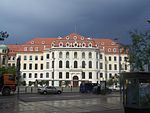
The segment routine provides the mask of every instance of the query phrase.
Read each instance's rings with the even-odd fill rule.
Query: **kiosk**
[[[124,109],[125,113],[150,113],[150,72],[123,72],[125,73],[121,73],[121,78],[123,85],[122,83],[123,87],[123,101]]]

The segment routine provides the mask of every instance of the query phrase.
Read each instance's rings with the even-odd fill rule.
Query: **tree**
[[[130,32],[131,37],[132,41],[132,44],[128,46],[129,52],[128,50],[129,55],[129,59],[128,62],[129,62],[131,67],[131,71],[145,71],[145,68],[144,68],[147,64],[148,68],[148,71],[150,71],[150,32],[148,31],[143,32],[133,31],[135,32]]]

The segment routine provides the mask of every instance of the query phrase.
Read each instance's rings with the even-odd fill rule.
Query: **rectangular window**
[[[39,69],[38,68],[38,64],[35,64],[35,70]]]
[[[46,54],[46,58],[49,59],[50,58],[49,54]]]
[[[43,70],[43,64],[41,64],[41,70]]]
[[[37,78],[37,73],[35,73],[34,78]]]
[[[59,72],[59,79],[62,79],[62,72]]]
[[[109,56],[109,61],[111,61],[111,56]]]
[[[112,70],[112,66],[113,65],[109,64],[109,70]]]
[[[49,73],[46,73],[46,78],[49,78]]]
[[[38,60],[38,56],[35,56],[35,60]]]
[[[23,69],[26,70],[26,64],[24,64]]]
[[[26,73],[23,73],[23,78],[26,78]]]
[[[117,59],[115,55],[114,57],[114,61],[117,61]]]
[[[85,79],[85,72],[82,72],[82,79]]]
[[[89,72],[89,79],[92,79],[92,72]]]
[[[27,60],[27,56],[24,56],[24,60]]]
[[[41,56],[41,60],[43,60],[43,56]]]
[[[103,69],[103,63],[100,63],[100,69]]]
[[[29,64],[29,70],[32,70],[32,64]]]
[[[100,78],[103,78],[103,73],[100,73]]]
[[[46,62],[46,69],[49,69],[49,62]]]
[[[114,64],[114,70],[117,70],[117,64]]]
[[[69,79],[69,72],[66,72],[66,79]]]
[[[40,78],[43,78],[43,73],[41,73],[40,76]]]
[[[101,53],[100,55],[100,59],[103,59],[103,55]]]
[[[30,55],[29,60],[32,60],[32,56],[31,57]]]
[[[32,78],[32,74],[30,72],[29,74],[29,78]]]

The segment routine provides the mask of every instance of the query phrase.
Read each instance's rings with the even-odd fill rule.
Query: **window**
[[[98,69],[98,60],[96,63],[96,69]]]
[[[62,61],[59,61],[59,68],[62,68]]]
[[[92,72],[89,72],[89,79],[92,79]]]
[[[43,70],[43,64],[41,64],[41,70]]]
[[[54,61],[52,61],[52,68],[54,68]]]
[[[100,73],[100,78],[103,78],[103,73]]]
[[[38,47],[37,48],[36,46],[35,51],[38,51]]]
[[[49,54],[46,54],[46,58],[49,59],[50,58]]]
[[[29,78],[32,78],[32,74],[30,72],[29,74]]]
[[[69,68],[69,61],[66,61],[66,68]]]
[[[38,64],[35,64],[35,70],[39,69],[38,68]]]
[[[82,72],[82,79],[85,79],[85,72]]]
[[[27,56],[24,56],[24,60],[27,60]]]
[[[49,78],[49,73],[46,73],[46,78]]]
[[[49,62],[46,62],[46,69],[49,69]]]
[[[13,57],[13,60],[15,60],[15,57]],[[20,56],[20,58],[21,58],[21,57]]]
[[[15,63],[13,63],[12,65],[14,68],[15,64]]]
[[[114,70],[117,70],[117,64],[114,64]]]
[[[92,54],[93,53],[89,52],[89,58],[92,58]]]
[[[41,60],[43,60],[43,56],[41,56]]]
[[[91,47],[92,47],[92,43],[89,43],[88,46]]]
[[[92,61],[89,61],[89,68],[92,68]]]
[[[109,56],[109,61],[111,61],[111,56]]]
[[[33,51],[33,47],[30,47],[30,51]]]
[[[24,47],[24,51],[27,51],[27,47]]]
[[[29,70],[32,70],[32,64],[29,64]]]
[[[112,70],[112,66],[113,65],[109,64],[109,70]]]
[[[62,79],[62,72],[59,72],[59,79]]]
[[[29,60],[32,60],[32,56],[29,56]]]
[[[82,52],[82,58],[85,58],[85,52]]]
[[[125,70],[127,70],[127,64],[125,64]]]
[[[66,72],[66,79],[69,79],[69,72]]]
[[[56,57],[54,56],[54,52],[52,52],[52,58]]]
[[[117,57],[115,55],[114,57],[114,61],[117,61]]]
[[[77,52],[74,52],[74,58],[77,58]]]
[[[35,60],[38,60],[38,56],[35,56]]]
[[[24,64],[23,69],[26,70],[26,64]]]
[[[112,74],[110,72],[109,77],[110,78],[112,78]]]
[[[26,73],[23,73],[23,78],[26,78]]]
[[[98,53],[96,53],[96,57],[98,60]]]
[[[85,68],[85,61],[82,61],[82,68]]]
[[[100,59],[103,59],[103,55],[101,53],[100,55]]]
[[[40,76],[40,78],[43,78],[43,73],[41,73]]]
[[[69,52],[66,52],[66,58],[69,58]]]
[[[62,58],[62,52],[59,52],[59,58]]]
[[[114,48],[113,51],[116,52],[116,48]]]
[[[37,78],[37,73],[35,73],[34,76],[34,78]]]
[[[74,61],[74,68],[78,68],[78,64],[77,61]]]
[[[103,63],[100,63],[100,69],[103,69]]]

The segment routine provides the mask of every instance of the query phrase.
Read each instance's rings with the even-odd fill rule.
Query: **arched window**
[[[46,78],[49,78],[49,73],[47,71],[46,76]]]
[[[82,58],[85,58],[85,52],[82,52]]]
[[[69,68],[69,61],[66,61],[66,68]]]
[[[89,68],[92,68],[92,61],[89,61]]]
[[[62,52],[59,52],[59,58],[62,58]]]
[[[69,52],[66,52],[66,58],[69,58]]]
[[[82,61],[82,68],[85,68],[85,61]]]
[[[62,61],[59,61],[59,68],[62,68]]]
[[[77,52],[74,52],[74,58],[77,58]]]
[[[92,54],[93,53],[89,52],[89,58],[92,58]]]
[[[78,66],[78,65],[77,61],[74,61],[74,68],[77,68]]]

